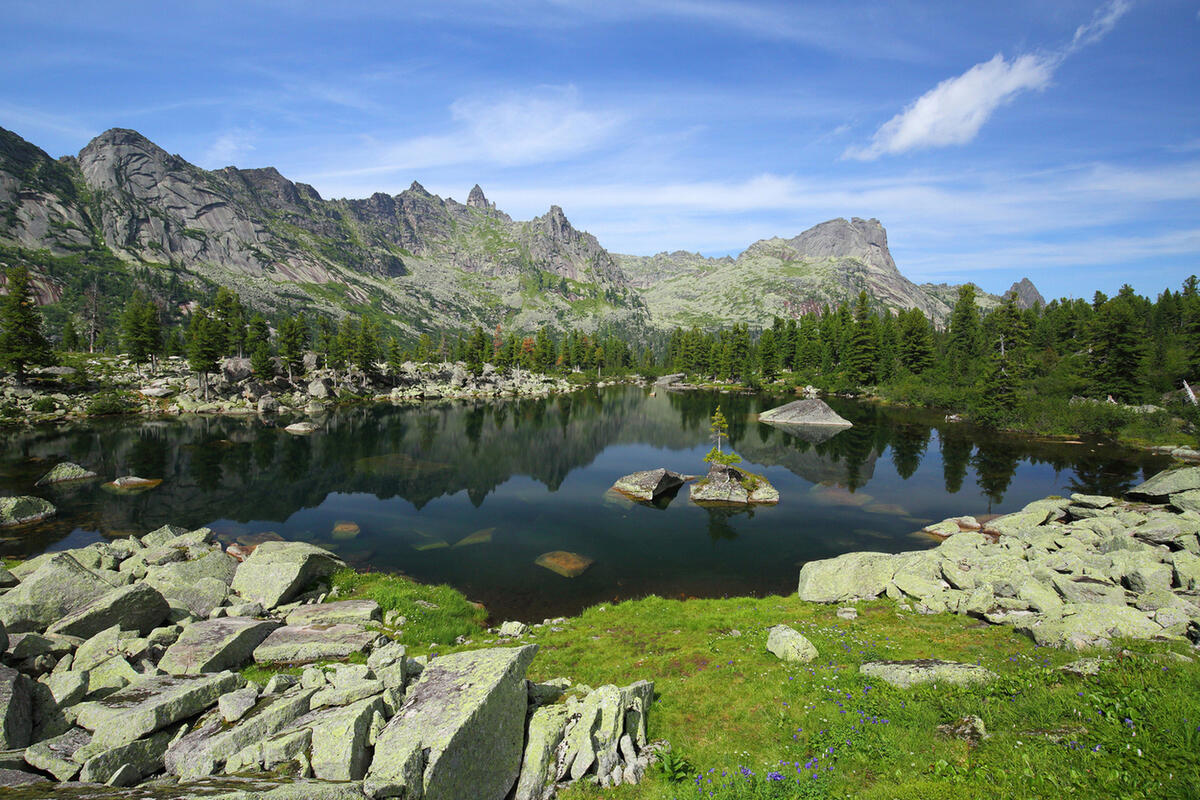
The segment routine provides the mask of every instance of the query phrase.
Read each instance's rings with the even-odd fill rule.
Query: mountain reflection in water
[[[926,523],[961,514],[1008,512],[1049,493],[1119,493],[1166,464],[1162,458],[1097,443],[1078,445],[985,434],[927,413],[838,400],[830,404],[855,425],[825,439],[756,422],[756,414],[783,400],[735,394],[659,392],[624,386],[545,399],[344,408],[318,420],[323,429],[309,437],[290,436],[279,421],[224,417],[102,421],[1,433],[0,486],[5,493],[43,495],[59,507],[59,516],[46,524],[7,532],[0,545],[5,556],[25,556],[149,530],[164,524],[213,528],[224,542],[281,538],[310,541],[336,551],[356,567],[402,572],[424,582],[450,583],[488,606],[495,619],[541,620],[600,602],[651,594],[678,597],[791,592],[803,561],[864,549],[895,552],[932,546],[932,540],[913,533]],[[751,471],[764,473],[782,493],[778,507],[704,509],[688,502],[686,489],[650,508],[607,490],[624,473],[661,466],[692,474],[703,472],[710,414],[719,402],[729,422],[730,443]],[[34,490],[33,481],[62,459],[82,464],[108,480],[126,473],[165,480],[160,487],[139,495],[111,495],[94,482]],[[540,556],[559,551],[593,561],[572,578],[535,564]]]

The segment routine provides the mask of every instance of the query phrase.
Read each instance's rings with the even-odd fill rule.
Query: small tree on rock
[[[728,437],[728,423],[719,405],[711,417],[710,429],[712,433],[711,437],[715,444],[714,448],[704,457],[705,463],[729,465],[740,463],[741,457],[732,452],[726,454],[722,450],[722,440]]]

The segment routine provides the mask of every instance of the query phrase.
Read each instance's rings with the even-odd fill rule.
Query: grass
[[[559,797],[661,800],[692,798],[739,800],[792,797],[915,798],[1200,797],[1200,664],[1178,661],[1166,651],[1191,652],[1186,644],[1133,643],[1095,678],[1073,677],[1056,668],[1085,654],[1042,648],[1011,630],[952,615],[923,616],[901,611],[889,600],[860,604],[858,620],[839,620],[833,607],[805,603],[793,597],[672,600],[653,598],[593,607],[555,630],[538,626],[527,638],[541,647],[528,676],[535,681],[562,676],[593,686],[653,679],[658,696],[650,716],[650,737],[671,742],[676,782],[660,769],[639,785],[607,790],[581,785],[562,791]],[[996,682],[976,687],[928,686],[902,691],[858,675],[858,666],[867,660],[928,657],[982,664],[1000,675]],[[765,650],[767,628],[780,623],[793,626],[813,642],[822,655],[812,664],[784,664]],[[937,727],[971,714],[982,716],[991,737],[974,746],[939,733]],[[358,586],[401,603],[411,588],[385,589],[391,579],[372,575]],[[443,653],[498,641],[489,636],[470,645],[437,648]]]
[[[452,644],[458,637],[478,635],[482,629],[488,613],[483,607],[472,603],[456,590],[446,585],[424,585],[406,578],[379,573],[357,572],[346,569],[333,576],[332,586],[338,590],[337,600],[364,598],[375,600],[380,606],[385,616],[390,611],[397,611],[406,618],[397,640],[409,645]]]

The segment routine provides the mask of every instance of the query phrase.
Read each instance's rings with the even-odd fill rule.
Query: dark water
[[[295,437],[256,419],[202,417],[137,421],[119,420],[0,434],[0,490],[7,494],[40,494],[60,507],[57,520],[0,538],[2,555],[29,555],[153,529],[165,523],[212,527],[225,542],[269,531],[329,547],[360,568],[403,572],[421,581],[450,583],[489,607],[494,617],[532,620],[574,612],[591,603],[655,593],[665,596],[712,596],[790,592],[803,562],[854,550],[902,551],[934,544],[914,530],[951,515],[1006,512],[1053,492],[1118,493],[1165,465],[1163,459],[1098,443],[1067,444],[981,434],[928,414],[839,401],[830,403],[855,426],[816,443],[755,421],[753,415],[782,401],[744,396],[615,388],[541,400],[442,404],[408,408],[368,406],[338,410],[312,437]],[[703,473],[710,413],[719,401],[729,421],[732,444],[750,469],[765,474],[782,494],[779,506],[737,511],[704,509],[688,502],[686,489],[664,508],[637,505],[606,491],[617,476],[662,465],[686,473]],[[141,495],[114,496],[95,484],[35,491],[33,482],[59,459],[84,464],[108,480],[126,474],[165,479],[161,486]],[[590,569],[576,578],[562,577],[534,563],[540,553],[567,550],[596,560]],[[361,531],[351,539],[331,536],[337,521],[356,522]]]

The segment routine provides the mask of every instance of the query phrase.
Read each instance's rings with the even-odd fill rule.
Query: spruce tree
[[[72,319],[68,317],[64,322],[61,343],[61,349],[65,352],[76,352],[80,349],[81,341],[78,332]]]
[[[975,301],[976,291],[972,283],[959,287],[957,300],[950,316],[947,346],[947,353],[951,376],[960,381],[965,381],[973,374],[979,352],[979,312]]]
[[[779,370],[777,351],[777,340],[775,330],[767,329],[761,334],[759,342],[759,358],[760,370],[763,380],[769,382],[773,381],[778,374]]]
[[[193,313],[188,329],[187,356],[189,367],[196,372],[206,400],[208,399],[208,374],[217,370],[219,360],[224,350],[225,340],[224,326],[219,322],[211,318],[206,310],[202,308]]]
[[[13,371],[20,382],[25,376],[27,367],[53,364],[52,348],[42,332],[42,319],[31,291],[31,282],[27,268],[15,265],[7,270],[7,292],[0,301],[0,366]]]
[[[1142,391],[1137,379],[1139,367],[1144,353],[1143,326],[1132,305],[1125,298],[1116,298],[1103,302],[1090,325],[1089,343],[1091,354],[1090,374],[1092,390],[1099,397],[1111,396],[1115,399],[1126,402],[1135,402],[1141,398]]]
[[[875,320],[870,310],[869,299],[865,290],[860,292],[856,303],[852,325],[842,363],[848,379],[855,385],[861,386],[870,384],[875,380],[878,357],[878,335],[876,331]]]
[[[931,327],[927,319],[919,309],[913,308],[901,314],[898,348],[898,357],[901,364],[913,374],[919,375],[934,363],[934,350]]]
[[[294,317],[288,317],[280,325],[278,332],[278,349],[279,355],[287,372],[289,382],[294,381],[296,376],[303,375],[304,365],[304,353],[308,343],[308,334],[307,323],[302,313]]]

